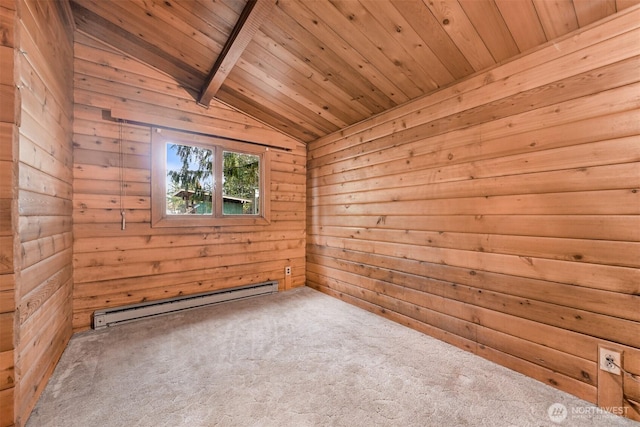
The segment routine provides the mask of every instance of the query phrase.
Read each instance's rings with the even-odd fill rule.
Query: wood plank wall
[[[13,225],[18,232],[14,257],[16,274],[14,330],[16,383],[14,401],[14,419],[16,426],[24,424],[49,378],[71,335],[72,283],[72,183],[73,35],[70,13],[67,2],[23,0],[18,4],[19,48],[18,78],[20,111],[19,142],[17,172],[17,205],[18,223]]]
[[[640,375],[640,119],[640,10],[636,7],[527,55],[308,145],[307,285],[404,324],[602,406],[623,406],[622,398],[598,391],[599,379],[606,379],[597,366],[599,344],[624,350],[624,367]],[[630,402],[640,402],[637,383],[624,377],[624,405],[627,416],[639,419],[638,407]]]
[[[0,104],[0,427],[14,425],[14,402],[15,382],[14,349],[15,287],[15,274],[14,243],[17,239],[17,210],[14,201],[17,197],[16,187],[17,183],[17,161],[19,106],[14,102],[18,99],[17,78],[15,70],[17,40],[15,23],[17,5],[15,0],[0,0],[0,33],[6,35],[0,39],[0,92],[2,100]]]
[[[90,328],[92,312],[100,309],[278,279],[281,289],[305,285],[306,146],[296,141],[291,151],[272,149],[271,194],[271,224],[261,226],[232,226],[189,228],[150,228],[150,130],[148,126],[129,124],[122,125],[124,159],[123,179],[127,190],[120,192],[119,146],[120,124],[105,118],[105,110],[118,109],[161,125],[197,130],[203,126],[218,135],[282,146],[292,145],[291,139],[214,100],[208,110],[197,105],[193,96],[163,74],[118,52],[76,30],[75,61],[74,181],[74,330]],[[120,202],[121,193],[126,216],[126,229],[121,231]],[[285,266],[292,266],[292,278],[285,278]]]

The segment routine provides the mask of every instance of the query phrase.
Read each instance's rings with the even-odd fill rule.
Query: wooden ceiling
[[[170,75],[191,92],[196,100],[206,103],[212,96],[302,141],[311,141],[485,69],[631,6],[640,0],[256,0],[165,0],[70,0],[78,29]]]

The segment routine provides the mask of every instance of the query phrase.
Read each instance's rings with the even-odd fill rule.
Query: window
[[[163,227],[264,224],[269,222],[269,153],[268,148],[252,144],[226,140],[213,137],[159,129],[152,129],[152,227]]]

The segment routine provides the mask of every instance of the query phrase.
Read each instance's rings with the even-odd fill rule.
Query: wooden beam
[[[248,0],[248,1],[227,41],[213,67],[202,88],[199,98],[198,103],[207,107],[211,100],[215,95],[253,37],[258,30],[262,22],[267,18],[276,2],[276,0]]]

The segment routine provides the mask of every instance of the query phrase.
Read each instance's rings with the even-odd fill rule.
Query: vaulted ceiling
[[[81,0],[70,0],[78,29],[170,75],[191,92],[196,100],[204,104],[214,97],[302,141],[311,141],[490,67],[615,13],[640,1],[636,0],[256,0]]]

